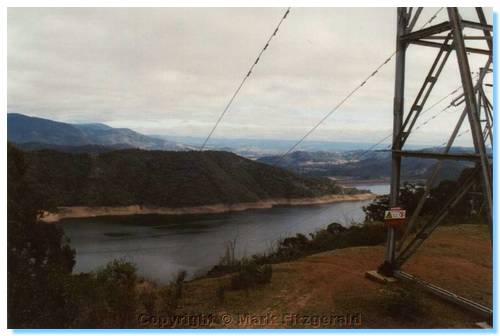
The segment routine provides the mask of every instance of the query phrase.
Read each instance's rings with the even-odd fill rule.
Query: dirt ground
[[[310,256],[291,262],[273,265],[273,275],[271,283],[248,291],[225,290],[222,300],[218,288],[229,283],[229,277],[196,280],[186,283],[184,294],[177,314],[214,314],[217,322],[211,327],[242,328],[426,328],[476,328],[475,323],[483,319],[427,293],[414,289],[420,303],[414,308],[420,312],[410,316],[404,312],[388,313],[388,293],[392,293],[405,284],[381,285],[365,278],[364,271],[376,269],[383,259],[384,246],[339,249]],[[402,269],[408,272],[467,298],[492,306],[492,251],[486,226],[474,225],[442,226],[431,236]]]

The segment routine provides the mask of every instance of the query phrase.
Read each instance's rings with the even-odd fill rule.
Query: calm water
[[[116,258],[123,258],[136,264],[140,275],[162,282],[168,281],[180,270],[186,270],[192,276],[204,272],[219,261],[224,251],[224,246],[227,241],[236,240],[236,248],[238,256],[247,256],[268,251],[277,240],[299,233],[309,233],[325,227],[330,223],[335,221],[347,226],[365,219],[361,208],[371,201],[358,201],[299,207],[279,207],[268,209],[209,215],[183,216],[159,216],[153,215],[79,219],[69,219],[59,222],[70,239],[72,247],[76,249],[76,272],[84,272],[93,270]],[[359,188],[385,192],[381,186],[359,186]]]
[[[389,194],[390,190],[390,185],[388,184],[371,184],[369,185],[357,185],[353,186],[356,187],[358,189],[370,190],[372,192],[379,195],[388,194]]]

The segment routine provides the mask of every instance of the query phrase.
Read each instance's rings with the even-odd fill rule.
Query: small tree
[[[108,316],[114,326],[121,328],[133,327],[135,322],[135,314],[137,305],[136,284],[137,277],[136,274],[136,267],[131,263],[121,260],[113,260],[102,269],[96,273],[96,280],[99,285],[101,297],[105,304]]]

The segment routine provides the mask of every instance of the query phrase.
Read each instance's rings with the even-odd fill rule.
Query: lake
[[[236,252],[239,257],[265,252],[272,248],[276,241],[300,233],[308,234],[322,228],[333,222],[338,222],[347,227],[364,219],[362,208],[372,201],[356,201],[307,206],[279,207],[220,214],[176,216],[164,216],[152,215],[75,219],[65,219],[58,223],[64,230],[76,252],[75,272],[88,272],[97,268],[116,258],[121,258],[136,264],[139,275],[161,282],[168,282],[179,270],[186,270],[190,276],[201,275],[218,262],[224,253],[224,246],[229,241],[236,240]],[[388,192],[388,185],[362,185],[357,188],[368,189],[380,194]]]

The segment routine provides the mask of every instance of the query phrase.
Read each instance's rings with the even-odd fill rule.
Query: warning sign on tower
[[[393,227],[399,227],[404,224],[406,217],[406,210],[396,207],[397,208],[392,208],[386,211],[385,212],[384,218],[386,225]]]

